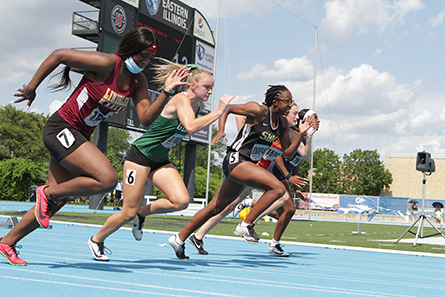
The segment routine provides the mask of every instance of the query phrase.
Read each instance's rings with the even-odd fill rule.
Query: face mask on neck
[[[127,68],[131,73],[135,74],[139,73],[144,70],[145,67],[141,68],[136,64],[132,58],[133,57],[130,57],[125,60],[125,64]]]

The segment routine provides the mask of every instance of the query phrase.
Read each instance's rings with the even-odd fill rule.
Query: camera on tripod
[[[431,154],[427,152],[423,151],[424,152],[418,152],[417,155],[416,166],[416,170],[429,173],[435,172],[435,164],[434,159],[431,158]]]

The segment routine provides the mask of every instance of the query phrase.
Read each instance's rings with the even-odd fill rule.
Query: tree
[[[15,158],[25,158],[39,164],[48,164],[49,158],[49,153],[43,143],[42,137],[43,129],[48,117],[41,114],[37,114],[32,112],[27,113],[10,105],[0,107],[0,160],[3,160]]]
[[[0,161],[0,186],[2,190],[0,192],[0,200],[13,200],[18,201],[25,198],[30,185],[34,184],[35,180],[43,176],[41,167],[28,159],[16,158]]]
[[[223,137],[220,141],[211,147],[210,164],[210,172],[218,176],[222,176],[222,168],[221,163],[226,153],[227,147],[227,139]],[[207,168],[208,152],[208,145],[199,145],[197,151],[197,166],[204,167],[202,168]],[[216,126],[212,126],[212,136],[215,136],[217,134],[217,130]]]
[[[340,193],[342,192],[340,179],[341,175],[340,169],[341,165],[341,161],[339,156],[335,154],[335,152],[326,148],[323,148],[313,151],[313,164],[314,170],[312,184],[312,192],[321,193]],[[310,161],[302,161],[300,168],[300,176],[309,178]],[[304,191],[309,191],[309,184],[302,189]]]
[[[129,150],[131,143],[130,135],[129,131],[122,129],[118,128],[110,127],[108,131],[107,152],[107,157],[118,174],[118,175],[122,177],[123,171],[123,165],[127,151]]]
[[[386,169],[385,169],[382,161],[379,160],[380,156],[376,150],[372,151],[368,150],[363,151],[358,148],[350,153],[350,155],[345,154],[343,158],[342,171],[342,177],[344,190],[344,194],[377,196],[381,195],[383,189],[392,183],[392,174]]]
[[[194,197],[197,197],[202,198],[206,197],[206,188],[207,168],[197,167],[196,169],[195,182],[195,186]],[[209,200],[211,200],[215,194],[219,187],[221,182],[218,175],[213,173],[210,173],[209,180]]]

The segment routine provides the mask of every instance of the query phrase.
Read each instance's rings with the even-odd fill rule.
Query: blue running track
[[[0,257],[0,296],[31,296],[35,297],[70,296],[205,296],[389,296],[445,296],[444,274],[445,258],[364,250],[336,249],[319,246],[285,243],[284,249],[290,253],[289,259],[276,257],[267,252],[268,245],[265,241],[253,246],[237,238],[211,237],[205,238],[205,247],[211,253],[207,256],[199,255],[190,243],[186,243],[186,253],[191,259],[187,261],[177,259],[167,241],[171,234],[166,232],[145,232],[143,240],[139,242],[134,240],[130,230],[126,228],[118,231],[106,241],[106,246],[112,250],[111,262],[95,262],[86,244],[88,238],[98,231],[99,226],[51,222],[52,229],[38,229],[20,242],[22,246],[20,257],[28,262],[28,266],[10,266],[4,257]],[[0,237],[10,230],[1,227]]]

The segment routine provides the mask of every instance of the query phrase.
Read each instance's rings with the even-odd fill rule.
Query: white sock
[[[275,246],[280,244],[280,242],[274,239],[273,239],[271,243],[271,246]]]
[[[246,227],[250,225],[251,224],[248,224],[243,221],[241,223],[241,227],[245,228]]]
[[[180,240],[178,235],[175,235],[175,242],[179,245],[184,245],[184,242]]]
[[[251,198],[247,198],[245,199],[243,204],[247,207],[251,207],[252,205],[252,203],[253,199]]]

